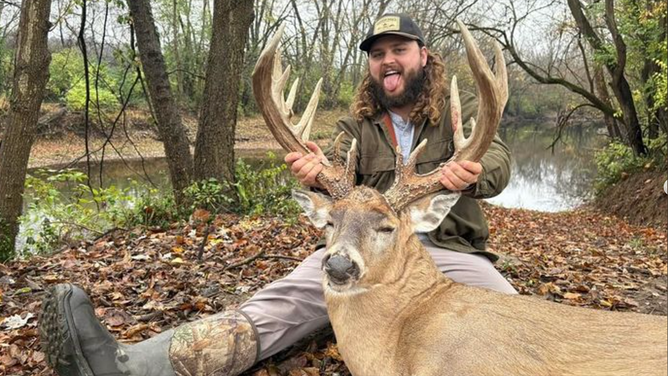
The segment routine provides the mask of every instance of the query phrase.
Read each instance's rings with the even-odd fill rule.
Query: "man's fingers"
[[[458,164],[454,163],[445,167],[443,173],[450,173],[458,180],[452,179],[453,183],[457,184],[459,179],[461,181],[467,185],[477,182],[477,174],[473,174]]]
[[[318,174],[322,171],[324,166],[322,164],[318,164],[314,166],[313,167],[306,176],[302,179],[301,183],[308,186],[312,186],[316,184],[316,178]]]
[[[446,183],[446,188],[451,189],[460,190],[469,185],[469,183],[457,175],[452,169],[447,168],[442,171],[444,179],[452,184],[449,188]]]
[[[312,156],[301,168],[297,173],[296,176],[299,180],[303,180],[311,171],[311,170],[317,166],[321,166],[320,161],[317,156]]]
[[[290,152],[292,153],[288,153],[284,158],[285,163],[286,163],[290,165],[299,159],[303,156],[301,153],[297,152]]]
[[[482,165],[479,163],[466,160],[465,161],[461,161],[458,163],[462,168],[466,170],[470,173],[476,175],[478,175],[482,173]]]
[[[291,170],[293,174],[299,174],[299,173],[304,167],[307,164],[311,161],[315,159],[316,157],[315,155],[310,153],[303,157],[295,161],[291,166]]]
[[[311,141],[307,141],[306,144],[306,145],[309,149],[310,150],[318,156],[324,156],[324,154],[318,145]]]

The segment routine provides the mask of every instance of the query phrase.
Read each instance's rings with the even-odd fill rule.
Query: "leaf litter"
[[[170,328],[227,309],[234,309],[264,286],[286,275],[314,250],[320,234],[303,217],[296,223],[290,224],[278,218],[219,216],[206,225],[209,213],[199,212],[189,224],[174,224],[168,229],[136,228],[126,232],[116,231],[46,257],[37,256],[0,265],[0,375],[56,375],[48,367],[39,343],[38,316],[45,288],[57,283],[73,282],[88,292],[95,306],[95,313],[117,338],[127,344],[142,341]],[[633,226],[621,220],[586,209],[560,213],[547,213],[505,208],[482,204],[490,225],[490,249],[502,256],[495,266],[521,294],[532,295],[559,303],[596,309],[637,312],[661,315],[668,314],[666,300],[667,250],[665,229]],[[326,328],[245,372],[243,376],[350,376],[338,351],[330,328]]]

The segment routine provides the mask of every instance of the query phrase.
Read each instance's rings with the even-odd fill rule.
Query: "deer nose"
[[[347,257],[339,254],[325,256],[323,263],[323,269],[334,283],[344,283],[351,277],[357,277],[359,274],[359,267]]]

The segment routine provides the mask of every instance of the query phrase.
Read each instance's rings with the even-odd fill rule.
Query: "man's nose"
[[[390,53],[386,53],[383,57],[383,59],[382,63],[383,67],[387,67],[395,63],[396,63],[396,58],[394,54]]]

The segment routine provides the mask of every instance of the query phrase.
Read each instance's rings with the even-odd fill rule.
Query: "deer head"
[[[426,139],[412,152],[405,164],[401,152],[397,153],[395,183],[383,195],[370,188],[360,187],[354,188],[356,159],[356,140],[353,139],[346,160],[325,161],[325,167],[316,179],[331,196],[297,190],[292,196],[299,202],[315,226],[326,229],[328,250],[323,266],[326,276],[326,284],[336,291],[354,291],[376,283],[389,275],[385,266],[392,246],[405,244],[415,232],[427,232],[436,228],[459,198],[459,193],[445,192],[439,178],[440,167],[424,175],[415,174],[416,159],[426,145]],[[496,75],[492,72],[464,23],[458,22],[463,36],[469,62],[478,90],[478,114],[472,125],[471,135],[467,138],[463,136],[461,113],[456,77],[451,80],[451,110],[454,135],[455,152],[447,162],[464,160],[479,161],[493,141],[507,98],[507,79],[504,60],[499,46],[495,43]],[[320,81],[315,90],[300,122],[296,125],[291,122],[292,109],[297,83],[293,85],[286,101],[283,91],[288,79],[290,67],[282,71],[278,46],[283,30],[282,26],[260,55],[253,74],[253,88],[257,103],[272,134],[287,152],[309,153],[305,146],[315,114],[319,95]],[[334,156],[338,156],[342,138],[346,137],[342,132],[336,139]]]
[[[337,201],[330,197],[319,193],[306,191],[294,191],[293,196],[316,227],[324,229],[328,247],[323,263],[323,268],[326,277],[324,283],[329,292],[347,293],[362,292],[375,285],[394,280],[396,276],[401,274],[401,270],[395,270],[401,252],[410,252],[412,239],[416,232],[423,233],[436,229],[459,198],[461,194],[449,192],[432,194],[413,201],[398,213],[390,206],[386,198],[377,191],[371,188],[361,186],[353,189],[349,195]]]

